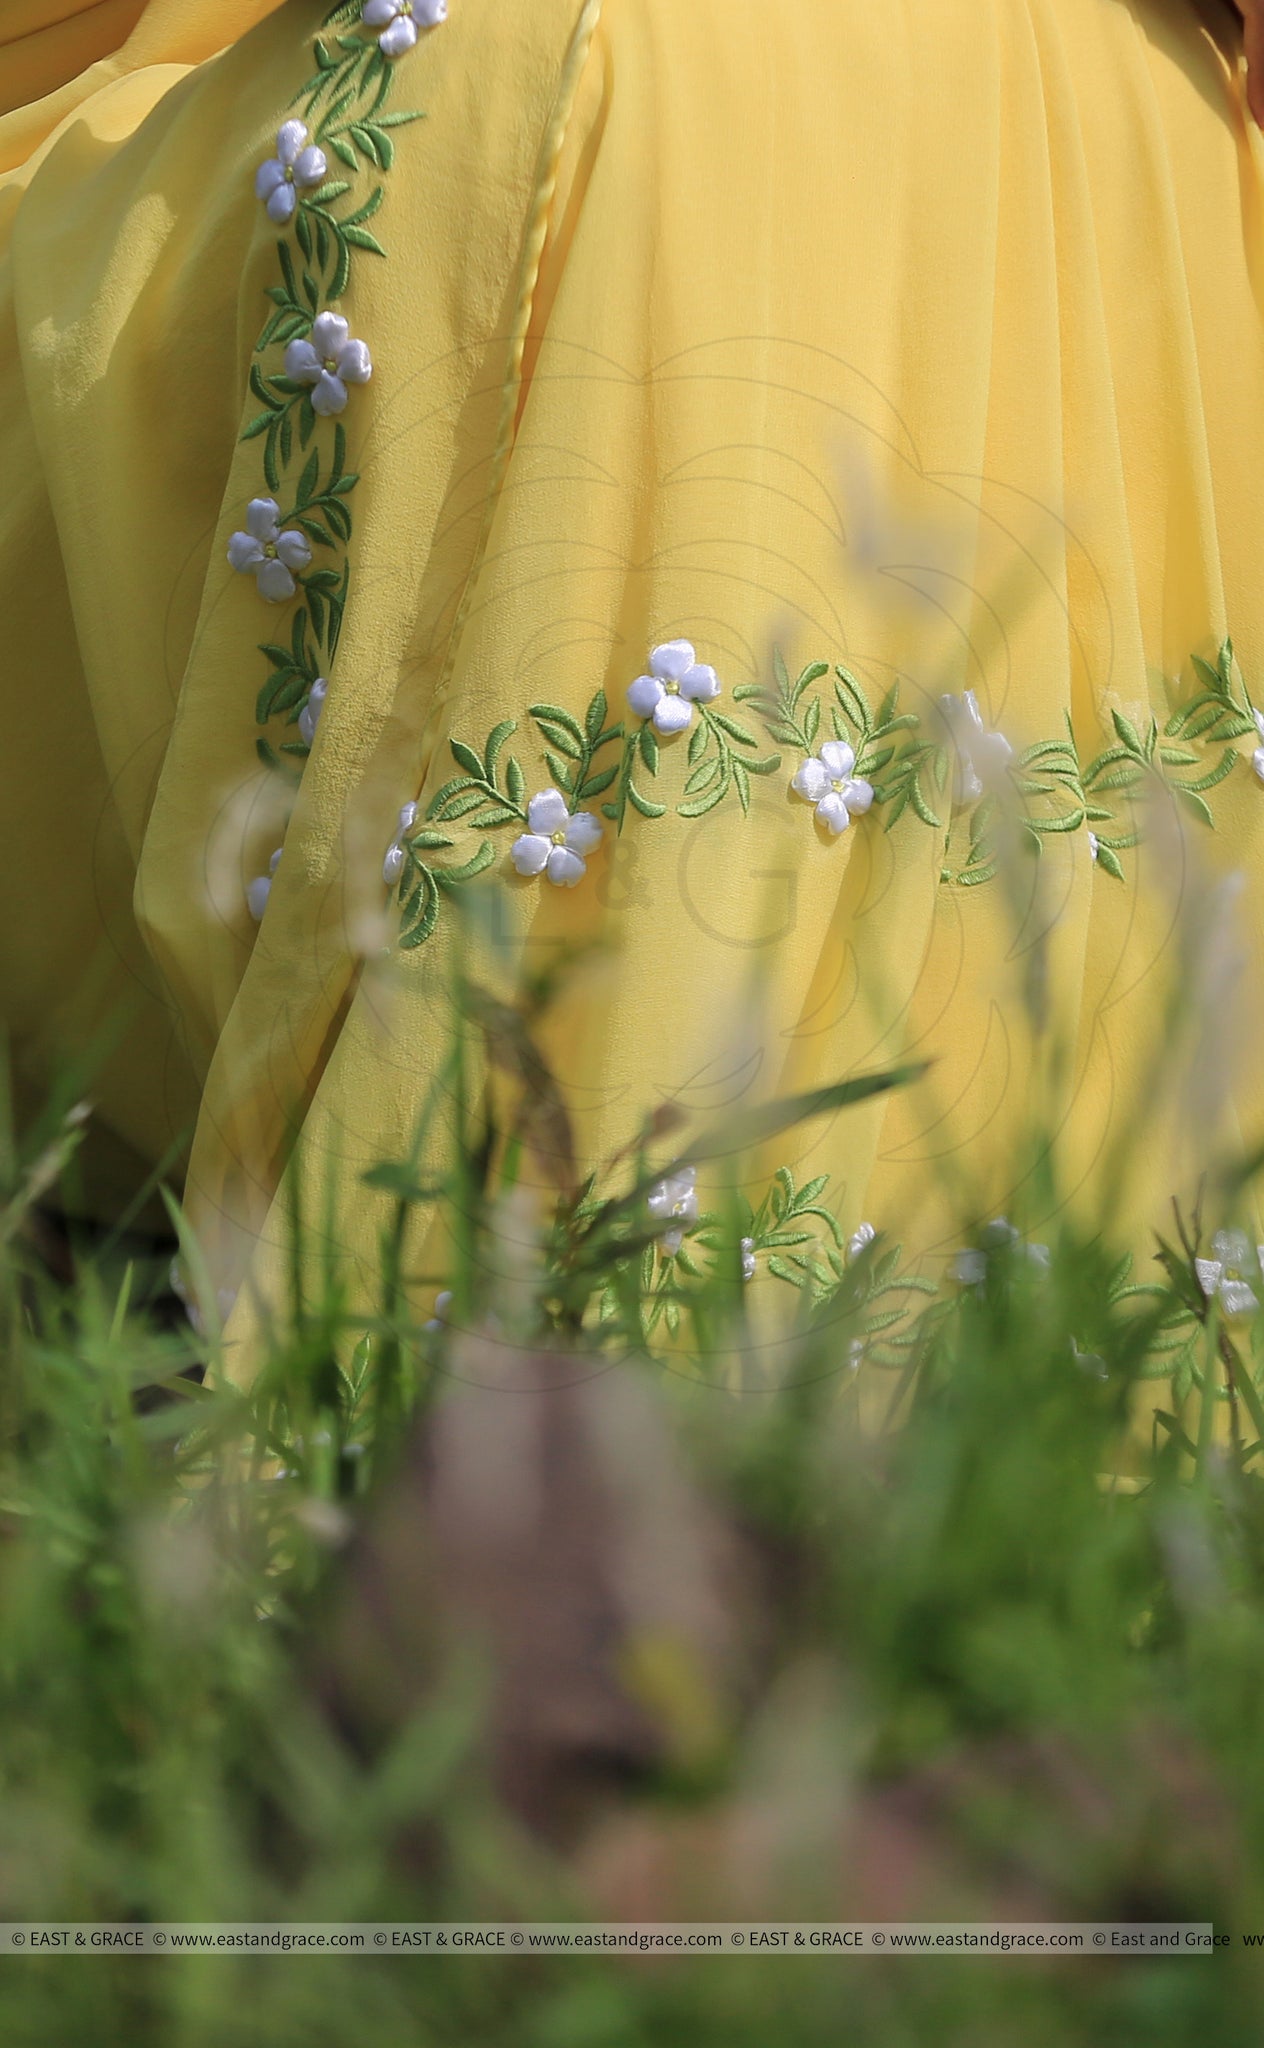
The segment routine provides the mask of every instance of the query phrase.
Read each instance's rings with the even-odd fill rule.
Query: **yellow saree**
[[[704,1118],[907,1056],[934,1056],[934,1091],[895,1095],[798,1133],[777,1163],[817,1179],[843,1233],[890,1219],[942,1263],[941,1168],[983,1158],[1026,1111],[1037,1061],[1015,983],[1032,957],[1069,1051],[1058,1098],[1072,1185],[1089,1182],[1119,1119],[1136,1119],[1195,843],[1209,879],[1241,873],[1240,926],[1253,959],[1264,957],[1264,788],[1252,762],[1264,689],[1264,153],[1245,108],[1234,17],[1208,0],[813,0],[736,10],[718,0],[455,0],[342,7],[158,0],[80,10],[85,67],[9,70],[0,129],[0,604],[8,795],[0,814],[0,985],[22,1078],[34,1090],[123,1003],[127,1025],[97,1081],[96,1199],[105,1205],[191,1129],[186,1195],[243,1370],[284,1253],[283,1170],[295,1135],[340,1177],[345,1251],[371,1267],[379,1221],[358,1177],[402,1146],[441,1057],[445,963],[462,892],[494,876],[511,958],[602,943],[552,1014],[547,1049],[571,1101],[585,1164],[611,1155],[661,1100]],[[1157,1117],[1140,1150],[1142,1206],[1176,1185],[1171,1130]],[[1137,820],[1151,784],[1190,822],[1188,839]],[[1227,1115],[1252,1131],[1264,1103],[1248,1062]],[[1001,787],[1022,797],[1025,853],[1010,853]],[[989,1210],[1019,1198],[983,1177]]]

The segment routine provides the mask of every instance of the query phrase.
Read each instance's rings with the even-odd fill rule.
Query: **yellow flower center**
[[[294,168],[291,166],[284,167],[284,175],[285,181],[292,184],[295,180]]]
[[[273,542],[266,542],[263,547],[263,552],[266,557],[270,559],[277,559],[277,545]]]
[[[563,847],[566,845],[566,834],[564,829],[558,831],[551,835],[551,842],[554,846]]]
[[[665,693],[671,695],[679,694],[679,682],[669,679],[664,681],[663,686]]]
[[[832,788],[834,792],[841,794],[845,793],[848,783],[848,778],[835,779],[832,783]]]
[[[326,372],[332,375],[337,371],[337,359],[333,357],[328,357],[324,359],[323,366]]]

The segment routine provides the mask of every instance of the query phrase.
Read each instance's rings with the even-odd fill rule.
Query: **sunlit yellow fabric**
[[[339,1179],[338,1239],[369,1267],[380,1216],[357,1175],[402,1147],[444,1044],[444,939],[391,962],[380,867],[399,807],[448,779],[450,735],[479,746],[507,718],[533,794],[552,780],[526,711],[543,699],[582,715],[599,683],[617,712],[654,645],[685,636],[731,694],[786,662],[845,661],[878,701],[897,676],[911,710],[968,688],[1017,749],[1074,730],[1084,761],[1109,744],[1112,707],[1143,726],[1231,631],[1247,682],[1264,692],[1264,154],[1245,114],[1231,11],[1186,0],[821,0],[738,8],[719,0],[451,0],[451,19],[400,60],[400,98],[427,118],[402,130],[376,227],[388,256],[358,263],[343,309],[376,365],[344,416],[354,467],[353,591],[321,726],[292,806],[255,756],[258,643],[288,630],[224,554],[262,480],[247,373],[278,269],[252,179],[306,74],[320,6],[171,2],[150,6],[119,59],[58,90],[53,130],[30,108],[0,122],[0,474],[0,699],[8,774],[0,821],[0,972],[9,1027],[31,1089],[125,997],[132,1007],[95,1094],[117,1156],[99,1161],[101,1203],[194,1128],[187,1192],[217,1286],[241,1293],[229,1330],[244,1363],[285,1232],[280,1173],[295,1132]],[[1128,856],[1122,885],[1094,866],[1085,829],[1045,840],[1040,896],[1015,941],[1007,883],[943,884],[944,836],[907,813],[888,836],[875,813],[830,840],[789,787],[799,756],[699,820],[680,818],[687,740],[664,743],[657,820],[632,815],[572,891],[512,876],[509,831],[494,832],[507,945],[536,961],[551,942],[605,941],[553,1018],[548,1049],[571,1092],[584,1163],[605,1158],[665,1096],[701,1118],[915,1053],[937,1059],[932,1089],[797,1132],[766,1163],[825,1174],[844,1227],[896,1218],[920,1253],[944,1254],[940,1169],[979,1170],[989,1209],[1021,1204],[981,1163],[1032,1101],[1031,1049],[1015,990],[1048,925],[1048,1004],[1073,1037],[1061,1098],[1074,1177],[1092,1178],[1114,1130],[1148,1119],[1147,1062],[1191,887],[1174,837]],[[1244,872],[1239,933],[1264,957],[1264,796],[1247,740],[1191,837],[1216,873]],[[1181,1164],[1157,1116],[1145,1150],[1146,1200],[1165,1198]],[[261,928],[244,895],[284,837],[284,854]],[[1262,1091],[1248,1060],[1232,1114],[1255,1129]]]

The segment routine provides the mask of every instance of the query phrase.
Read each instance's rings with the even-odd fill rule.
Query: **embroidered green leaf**
[[[450,868],[434,869],[434,880],[439,887],[449,889],[472,879],[492,865],[496,857],[492,843],[485,841],[476,853],[464,863]]]
[[[605,690],[598,688],[592,699],[585,719],[585,728],[588,739],[591,743],[596,743],[604,731],[607,714],[607,700]]]
[[[1219,762],[1199,778],[1186,780],[1176,785],[1188,791],[1203,791],[1216,785],[1232,772],[1238,758],[1236,750],[1227,747]]]
[[[387,252],[369,231],[358,226],[349,225],[342,228],[342,238],[345,243],[368,251],[384,258]]]
[[[686,794],[696,794],[720,779],[722,774],[722,763],[719,757],[714,756],[703,760],[688,777],[684,786]]]
[[[563,751],[572,751],[577,758],[582,753],[584,745],[584,733],[577,721],[566,711],[554,705],[536,704],[529,707],[529,713],[541,726],[554,746],[559,747]]]
[[[535,715],[542,731],[553,747],[574,761],[582,760],[584,752],[584,743],[582,735],[576,736],[566,729],[542,717],[535,710]]]
[[[295,512],[313,501],[319,474],[319,453],[314,450],[304,468],[296,493]]]
[[[1204,798],[1195,792],[1192,786],[1178,783],[1174,785],[1178,795],[1199,820],[1210,828],[1214,823],[1211,811]]]
[[[471,775],[481,781],[485,774],[483,761],[475,750],[459,739],[449,738],[450,751],[457,763]]]
[[[1132,754],[1144,759],[1145,751],[1135,727],[1127,717],[1116,709],[1112,708],[1111,716],[1114,727],[1125,748]]]

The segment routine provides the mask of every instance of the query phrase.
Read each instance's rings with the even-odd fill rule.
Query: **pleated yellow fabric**
[[[1191,0],[451,0],[451,17],[388,60],[389,151],[328,146],[334,218],[381,189],[339,276],[336,235],[308,259],[291,220],[269,219],[254,187],[297,93],[379,29],[302,3],[178,9],[184,30],[220,19],[238,40],[180,68],[178,38],[152,63],[83,94],[0,185],[1,685],[9,799],[0,814],[0,976],[27,1082],[128,995],[128,1028],[98,1085],[100,1201],[194,1131],[186,1186],[243,1373],[286,1237],[281,1175],[296,1133],[343,1193],[337,1230],[368,1276],[380,1219],[358,1176],[398,1151],[433,1080],[444,1041],[446,949],[462,884],[419,874],[487,864],[504,878],[504,943],[516,961],[601,942],[549,1025],[549,1051],[571,1095],[586,1164],[665,1098],[707,1117],[916,1053],[937,1060],[932,1091],[893,1097],[785,1141],[769,1162],[829,1178],[844,1229],[895,1219],[921,1255],[943,1257],[943,1175],[976,1171],[998,1211],[1022,1192],[986,1180],[1033,1092],[1034,1054],[1016,989],[1048,934],[1044,1000],[1067,1028],[1060,1100],[1073,1176],[1090,1183],[1120,1125],[1142,1123],[1165,969],[1189,938],[1190,848],[1161,822],[1132,846],[1129,751],[1153,719],[1208,876],[1242,875],[1242,935],[1264,957],[1264,792],[1249,690],[1264,704],[1264,152],[1246,113],[1230,9]],[[225,557],[258,499],[288,515],[334,475],[334,436],[357,479],[298,578],[329,568],[349,581],[334,655],[323,598],[270,602]],[[287,450],[267,427],[295,393],[267,382],[316,310],[288,311],[281,243],[372,352],[373,378]],[[515,871],[567,830],[530,801],[599,741],[571,807],[602,824],[573,887]],[[1003,820],[988,825],[974,776],[1043,786],[1027,793],[1043,851],[1005,856]],[[1146,1132],[1138,1202],[1165,1199],[1177,1156],[1166,1121]],[[499,797],[442,794],[500,730]],[[404,804],[425,845],[388,891],[381,865]],[[1263,1095],[1248,1061],[1231,1116],[1258,1129]],[[772,709],[751,691],[831,665]],[[1179,722],[1234,643],[1207,715]],[[889,742],[865,741],[897,682]],[[318,663],[325,707],[298,724]]]

